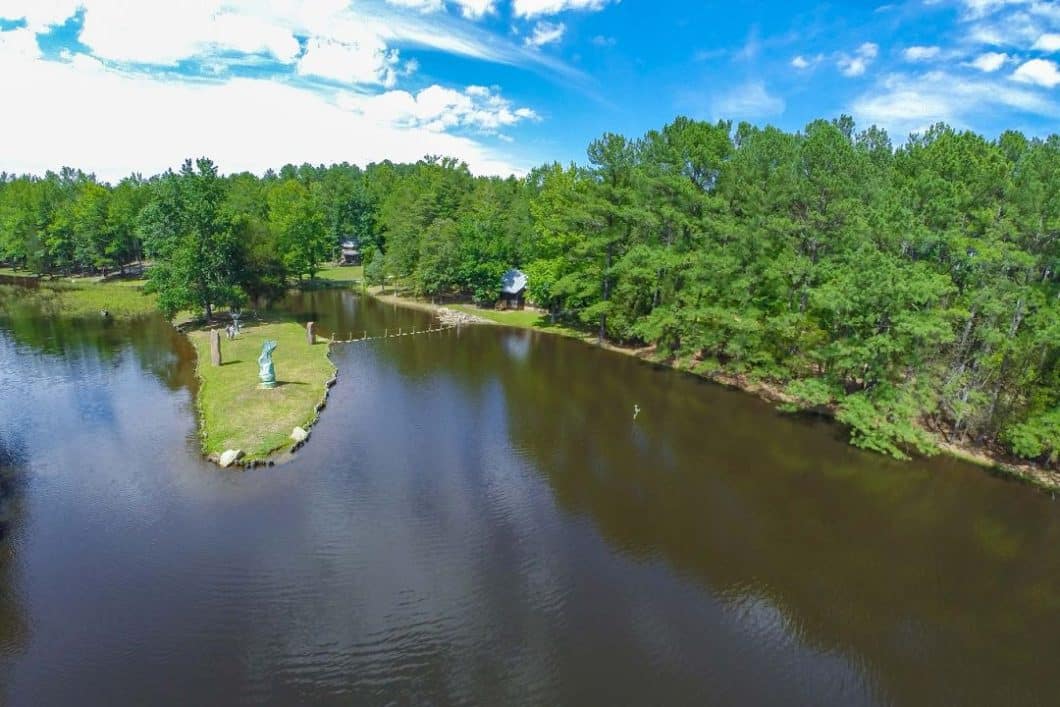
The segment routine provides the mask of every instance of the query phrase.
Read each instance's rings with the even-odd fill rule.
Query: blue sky
[[[583,161],[586,143],[607,130],[636,136],[682,115],[711,120],[723,118],[798,129],[814,118],[852,114],[862,128],[874,123],[887,128],[897,142],[939,120],[994,136],[1007,127],[1042,136],[1060,127],[1060,2],[1040,0],[913,0],[890,3],[773,1],[754,3],[621,0],[297,0],[0,0],[0,92],[7,106],[0,114],[0,170],[38,173],[70,163],[113,180],[134,171],[150,174],[178,165],[185,156],[208,154],[226,171],[261,170],[288,162],[414,160],[426,154],[457,155],[479,173],[521,173],[542,161]]]

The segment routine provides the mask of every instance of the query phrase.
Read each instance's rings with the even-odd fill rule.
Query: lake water
[[[840,429],[823,421],[785,416],[750,396],[569,340],[492,326],[339,346],[332,351],[340,379],[308,445],[289,464],[243,472],[220,470],[199,457],[194,414],[193,352],[185,340],[164,322],[62,324],[23,310],[0,315],[0,705],[373,704],[844,704],[1055,704],[1060,694],[1060,508],[1050,496],[945,458],[902,464],[848,447]],[[428,317],[338,290],[293,296],[286,306],[330,333],[428,325]]]

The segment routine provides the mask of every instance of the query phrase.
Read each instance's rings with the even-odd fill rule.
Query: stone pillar
[[[310,345],[314,345],[316,336],[315,331],[315,322],[309,321],[306,325],[306,329],[307,343]]]
[[[220,366],[222,363],[220,330],[216,329],[212,329],[210,332],[210,341],[211,361],[214,366]]]

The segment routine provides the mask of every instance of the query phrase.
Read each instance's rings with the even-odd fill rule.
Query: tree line
[[[191,306],[204,308],[278,294],[293,277],[312,277],[344,238],[358,241],[364,253],[366,280],[378,284],[395,278],[420,295],[469,297],[486,304],[497,297],[502,273],[514,266],[529,274],[529,298],[553,318],[619,343],[654,346],[657,354],[707,374],[764,381],[783,389],[795,408],[828,410],[850,427],[854,444],[898,456],[933,451],[935,435],[982,444],[1055,465],[1060,445],[1060,136],[1032,140],[1012,130],[994,140],[939,124],[895,148],[883,129],[856,130],[850,117],[812,122],[799,132],[680,118],[635,140],[609,133],[589,144],[586,164],[542,165],[522,179],[474,177],[460,161],[429,157],[416,164],[285,166],[278,173],[221,175],[207,159],[149,179],[131,177],[111,187],[73,169],[38,177],[5,175],[0,182],[0,260],[43,273],[112,269],[139,258],[151,259],[150,278],[167,313]]]

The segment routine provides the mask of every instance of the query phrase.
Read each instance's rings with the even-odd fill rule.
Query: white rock
[[[295,426],[290,436],[296,443],[304,442],[309,436],[308,432],[300,426]]]
[[[243,450],[235,450],[229,449],[221,454],[218,463],[222,468],[226,468],[232,465],[232,464],[243,456]]]

